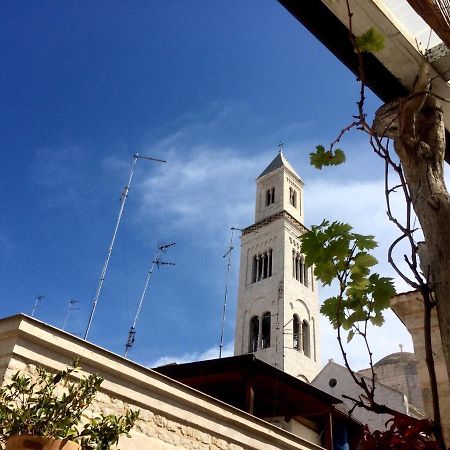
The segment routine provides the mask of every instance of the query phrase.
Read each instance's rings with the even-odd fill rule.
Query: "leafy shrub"
[[[94,417],[88,417],[85,412],[91,404],[103,380],[99,375],[93,374],[72,382],[72,374],[79,371],[76,361],[72,366],[53,374],[42,368],[37,368],[37,376],[35,380],[19,371],[12,376],[11,382],[0,389],[0,448],[4,448],[6,441],[12,435],[27,434],[74,440],[80,443],[83,450],[106,450],[117,443],[120,435],[129,433],[139,415],[139,411],[128,410],[124,416],[106,415],[101,415]]]

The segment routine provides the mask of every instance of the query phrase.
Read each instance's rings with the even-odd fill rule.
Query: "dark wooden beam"
[[[357,78],[359,74],[359,61],[349,38],[349,30],[321,0],[277,0],[281,4],[349,69],[350,69]],[[400,82],[374,55],[368,53],[363,55],[364,63],[364,73],[367,86],[385,103],[396,98],[408,95],[408,91]],[[446,154],[445,159],[450,165],[450,133],[446,129]]]
[[[252,379],[248,379],[246,383],[245,390],[245,408],[246,412],[253,415],[254,413],[254,399],[255,395],[253,381]]]
[[[358,77],[359,67],[358,59],[353,47],[349,38],[349,30],[328,8],[321,0],[277,0],[348,68]],[[370,53],[364,54],[364,63],[366,82],[368,87],[384,102],[388,102],[400,96],[404,96],[408,94],[407,90],[387,68]]]
[[[333,444],[333,426],[332,413],[333,412],[329,411],[325,418],[325,448],[328,450],[333,450],[334,445]]]

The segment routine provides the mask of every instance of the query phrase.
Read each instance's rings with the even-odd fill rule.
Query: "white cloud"
[[[393,223],[388,220],[384,195],[384,186],[382,181],[359,182],[340,182],[336,180],[327,181],[319,180],[313,180],[309,185],[305,200],[307,212],[308,223],[318,224],[325,218],[332,220],[337,220],[350,223],[356,233],[373,234],[379,245],[374,254],[380,263],[377,269],[384,276],[390,276],[395,279],[397,290],[402,291],[411,289],[404,281],[399,278],[387,261],[387,254],[390,244],[401,234]],[[399,245],[394,253],[395,261],[403,271],[408,272],[403,256],[409,252],[406,242]],[[404,216],[404,206],[401,197],[398,195],[392,199],[392,210],[401,220]],[[422,235],[418,230],[416,240],[422,240]]]
[[[225,121],[232,115],[233,108],[199,126],[198,117],[189,117],[189,122],[162,139],[155,146],[163,151],[168,163],[151,171],[137,187],[141,199],[140,212],[142,221],[155,212],[163,219],[164,227],[177,231],[201,233],[203,243],[217,241],[217,230],[228,230],[229,226],[246,226],[253,222],[255,178],[270,162],[276,153],[276,148],[262,149],[259,154],[248,154],[231,147],[209,144],[203,137],[202,128],[208,128],[207,136],[219,127],[221,119]],[[357,182],[352,180],[347,169],[345,180],[330,172],[316,172],[306,180],[305,203],[307,225],[320,223],[324,218],[349,222],[357,233],[373,234],[380,245],[375,254],[380,263],[377,269],[382,275],[394,277],[398,291],[410,290],[409,286],[397,277],[387,261],[387,248],[399,232],[386,216],[383,181],[371,178],[366,182],[360,175]],[[370,340],[375,361],[388,354],[399,350],[399,343],[404,346],[405,351],[412,351],[412,344],[409,334],[393,313],[387,312],[385,326],[370,331]],[[335,331],[324,318],[321,323],[322,359],[324,363],[330,358],[342,362]],[[218,348],[213,348],[203,352],[191,352],[176,356],[164,356],[153,362],[153,366],[175,362],[184,362],[218,357]],[[368,366],[367,354],[361,345],[355,341],[349,348],[349,358],[357,370]],[[397,198],[393,200],[393,206],[400,216],[404,215],[402,200]],[[403,254],[408,248],[402,247],[397,253],[400,267],[404,269]],[[321,289],[321,300],[336,293],[329,288]],[[293,154],[291,159],[287,150],[288,157],[297,167],[300,154]],[[295,148],[311,148],[310,143],[296,142]],[[358,172],[361,157],[356,159],[354,170]],[[231,343],[229,349],[231,355]]]
[[[386,321],[382,327],[370,327],[368,334],[368,340],[373,357],[373,363],[375,363],[388,354],[400,351],[400,343],[403,347],[403,351],[413,352],[413,345],[411,337],[405,327],[392,311],[388,310],[384,313]],[[324,365],[331,359],[338,363],[343,365],[344,361],[337,340],[337,331],[331,326],[326,318],[321,316],[320,327],[321,325],[321,334],[322,364]],[[351,368],[355,370],[360,370],[369,367],[369,356],[362,339],[355,337],[350,344],[346,344],[346,334],[343,333],[343,342]]]
[[[255,157],[245,157],[230,149],[215,149],[198,147],[190,158],[181,156],[173,150],[170,155],[171,164],[145,180],[140,187],[144,198],[142,210],[155,210],[167,217],[174,228],[201,227],[204,240],[215,240],[214,230],[227,224],[239,225],[253,221],[255,167],[265,168],[273,156],[266,154]],[[386,261],[387,246],[395,236],[395,227],[387,220],[383,194],[383,185],[381,181],[359,182],[342,182],[333,179],[326,181],[319,178],[309,181],[305,195],[306,213],[310,223],[319,223],[325,218],[351,222],[356,232],[375,235],[380,244],[376,255],[381,262],[379,270],[384,276],[393,276],[393,271]],[[389,353],[397,351],[400,343],[404,345],[405,350],[412,350],[412,342],[405,328],[393,314],[388,313],[386,323],[382,328],[371,331],[371,343],[375,361]],[[324,319],[322,323],[321,338],[324,364],[330,357],[342,363],[335,331]],[[217,357],[217,349],[211,349],[203,353],[193,352],[178,356],[164,356],[155,362],[155,366],[175,361],[184,362]],[[349,358],[357,369],[368,367],[368,357],[359,343],[350,347]],[[322,289],[322,300],[334,293],[329,289]],[[397,280],[400,289],[408,289],[403,283]],[[169,187],[161,193],[161,186]]]
[[[170,228],[179,229],[189,226],[201,226],[204,232],[221,225],[229,224],[239,226],[245,218],[248,222],[252,217],[254,185],[252,185],[254,168],[261,164],[258,157],[241,157],[237,153],[227,149],[216,149],[196,147],[190,153],[190,157],[183,156],[174,151],[169,154],[167,158],[169,162],[165,167],[145,179],[139,186],[142,200],[141,212],[144,217],[150,212],[157,211],[160,216],[165,218],[165,222]]]
[[[380,246],[374,252],[379,262],[375,270],[379,271],[383,276],[393,276],[398,292],[412,289],[397,276],[387,261],[387,251],[390,244],[398,235],[397,228],[387,219],[383,181],[358,182],[316,179],[309,183],[305,201],[309,223],[320,223],[324,218],[343,221],[350,223],[356,232],[364,234],[374,234]],[[386,323],[381,327],[370,327],[369,334],[369,341],[375,362],[387,354],[398,351],[401,343],[405,351],[413,351],[413,347],[411,337],[402,323],[391,311],[386,311],[385,315]],[[322,359],[325,364],[330,358],[342,364],[343,360],[337,340],[337,334],[326,319],[322,318],[321,325]],[[345,334],[343,340],[351,365],[356,369],[368,368],[369,358],[363,342],[356,338],[347,346]],[[320,291],[321,301],[337,293],[336,288],[332,287],[323,287]],[[403,255],[408,249],[403,245],[398,253],[398,265],[406,272],[406,266],[403,260]],[[399,197],[393,201],[393,207],[401,217],[403,206]]]
[[[201,352],[193,352],[185,353],[181,355],[173,356],[166,355],[159,358],[154,362],[148,364],[148,367],[157,367],[174,363],[180,364],[185,363],[196,361],[200,361],[204,360],[215,359],[219,357],[219,347],[213,347]],[[222,357],[232,356],[234,345],[232,341],[223,346],[222,353]]]

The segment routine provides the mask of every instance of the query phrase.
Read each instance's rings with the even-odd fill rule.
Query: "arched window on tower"
[[[303,284],[307,287],[309,286],[312,279],[312,268],[311,270],[306,266],[304,256],[294,250],[293,249],[292,258],[292,270],[293,268],[292,274],[295,279]]]
[[[266,192],[266,206],[267,206],[274,203],[275,201],[275,189],[274,187],[269,189]]]
[[[261,334],[261,348],[266,348],[270,347],[271,321],[271,316],[270,312],[265,312],[262,317]]]
[[[296,278],[295,272],[296,270],[296,254],[295,250],[292,250],[292,274],[293,278]]]
[[[259,319],[257,316],[253,316],[250,321],[250,333],[249,348],[249,352],[251,353],[256,352],[258,348],[259,332]]]
[[[305,356],[310,357],[311,353],[310,348],[310,328],[309,324],[305,319],[302,323],[302,349]]]
[[[252,260],[252,275],[251,282],[254,283],[257,279],[257,256],[255,255]]]
[[[264,279],[268,277],[268,256],[267,252],[262,255],[263,262],[262,273],[262,278]]]
[[[267,253],[268,255],[268,277],[271,277],[272,275],[272,249],[269,249]]]
[[[297,314],[293,314],[293,348],[296,350],[300,350],[300,322],[299,318]]]
[[[304,260],[303,256],[300,256],[299,261],[299,278],[298,278],[301,283],[304,284],[305,276],[305,267]]]
[[[289,189],[289,200],[291,205],[295,208],[296,206],[296,196],[297,198],[296,190],[291,187]]]
[[[295,266],[295,276],[294,276],[296,280],[299,280],[299,257],[298,253],[296,253],[294,262]]]
[[[252,260],[252,275],[251,282],[253,283],[272,276],[272,253],[274,252],[270,249],[262,254],[255,255]]]

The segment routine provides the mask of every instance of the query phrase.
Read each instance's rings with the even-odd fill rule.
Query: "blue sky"
[[[137,327],[136,341],[128,356],[143,364],[217,356],[226,273],[225,258],[231,226],[243,227],[253,223],[255,179],[276,155],[279,140],[284,142],[286,156],[306,182],[306,225],[319,222],[325,217],[350,221],[358,231],[375,233],[379,240],[387,243],[392,231],[385,218],[382,200],[382,165],[369,151],[362,136],[354,135],[345,141],[349,162],[345,167],[318,173],[308,165],[308,154],[317,144],[330,142],[353,115],[358,93],[354,76],[274,0],[117,1],[33,2],[16,0],[4,3],[0,23],[0,45],[3,61],[0,82],[2,113],[0,122],[2,211],[0,222],[1,317],[23,312],[30,315],[36,295],[45,295],[35,317],[61,328],[71,298],[77,300],[80,309],[70,313],[66,331],[83,334],[118,212],[120,195],[127,181],[134,152],[167,160],[166,164],[139,161],[89,338],[93,342],[121,355],[157,244],[176,242],[164,258],[177,264],[154,271]],[[411,341],[394,318],[375,340],[376,358],[397,350],[399,342],[411,350]],[[224,343],[230,350],[233,337],[240,246],[234,245]],[[332,357],[340,362],[332,330],[322,323],[323,362]],[[369,93],[367,106],[371,112],[381,103]],[[354,364],[366,366],[355,348]],[[386,247],[382,245],[379,254],[380,260]]]

